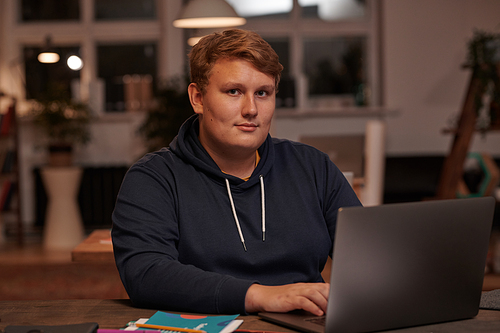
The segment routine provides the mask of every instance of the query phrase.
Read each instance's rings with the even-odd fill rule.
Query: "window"
[[[96,21],[113,20],[131,20],[152,19],[156,19],[156,13],[155,0],[95,0],[94,9],[95,7],[95,17]]]
[[[115,113],[147,108],[143,98],[151,99],[154,85],[158,80],[158,76],[167,78],[184,66],[179,66],[179,59],[183,60],[181,52],[177,53],[171,48],[166,48],[163,44],[172,43],[165,35],[176,36],[177,31],[171,31],[162,26],[158,17],[157,6],[161,7],[162,13],[171,13],[179,8],[175,1],[138,0],[21,0],[14,9],[19,13],[20,23],[12,26],[12,30],[18,40],[23,54],[19,54],[19,59],[23,58],[24,81],[25,95],[27,99],[38,99],[56,87],[72,98],[81,98],[89,102],[96,115],[102,115],[107,112]],[[49,45],[60,53],[61,59],[57,64],[40,64],[36,58],[42,46]],[[66,53],[78,52],[83,61],[83,68],[78,71],[71,71],[66,64]],[[161,68],[157,65],[159,61],[158,49],[163,52],[163,57],[176,63],[177,68],[163,62]],[[19,0],[7,0],[14,4]],[[140,104],[137,109],[137,100]]]
[[[42,21],[59,21],[78,20],[80,19],[79,0],[66,0],[62,1],[56,0],[22,0],[21,5],[21,20],[25,22]]]
[[[276,107],[286,107],[291,108],[296,106],[295,93],[295,84],[293,79],[290,73],[290,43],[288,37],[279,37],[277,38],[266,38],[267,41],[276,52],[278,54],[280,62],[284,68],[281,76],[281,80],[279,85],[279,89],[276,98]]]
[[[171,20],[183,1],[133,0],[20,0],[18,9],[21,23],[13,26],[15,37],[30,53],[36,37],[39,47],[44,43],[48,26],[51,30],[52,45],[61,48],[76,48],[82,50],[83,70],[62,75],[62,69],[54,70],[55,65],[45,74],[43,80],[31,74],[39,65],[26,58],[26,96],[32,98],[44,90],[44,80],[55,81],[59,74],[67,90],[71,92],[71,81],[80,79],[81,95],[96,103],[98,112],[121,112],[134,108],[126,91],[139,80],[144,87],[179,74],[186,66],[186,45],[172,45],[190,33],[164,25],[159,16]],[[379,87],[378,83],[377,2],[372,0],[227,0],[240,15],[247,18],[247,24],[241,28],[256,31],[264,37],[277,52],[284,67],[276,106],[305,110],[312,107],[339,105],[378,105]]]
[[[156,76],[157,69],[156,62],[156,43],[141,43],[139,44],[111,45],[101,45],[97,47],[98,69],[98,77],[104,79],[106,107],[106,110],[115,112],[142,110],[147,106],[143,103],[148,103],[152,97],[153,87]]]
[[[60,59],[57,63],[47,64],[41,63],[36,59],[41,50],[39,47],[24,47],[26,87],[26,95],[27,99],[34,99],[55,98],[59,97],[68,99],[76,95],[74,83],[78,81],[80,77],[80,72],[72,70],[67,66],[66,61],[70,56],[79,54],[79,46],[71,47],[58,47],[53,49],[60,55]]]
[[[298,0],[299,5],[302,7],[302,17],[308,17],[319,18],[326,21],[331,21],[355,19],[361,19],[365,17],[366,11],[366,5],[364,0]]]
[[[238,14],[247,18],[247,25],[242,28],[256,31],[264,37],[277,52],[285,68],[277,100],[277,107],[297,107],[301,109],[320,107],[327,107],[377,105],[378,87],[377,33],[376,2],[369,0],[299,0],[262,1],[256,6],[255,0],[229,0]],[[280,20],[268,20],[269,17],[276,17]]]
[[[357,104],[364,105],[363,95],[359,93],[365,83],[363,58],[366,56],[366,39],[363,37],[339,37],[327,38],[312,37],[304,39],[303,43],[304,57],[304,72],[308,80],[308,96],[338,95],[342,95],[354,98]]]

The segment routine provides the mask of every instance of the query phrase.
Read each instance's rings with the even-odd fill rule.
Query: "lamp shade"
[[[50,35],[46,37],[46,39],[45,44],[42,50],[38,56],[37,58],[40,63],[56,63],[59,61],[60,57],[58,53],[52,48],[51,43],[51,39]]]
[[[43,52],[39,54],[37,58],[40,63],[56,63],[59,61],[60,57],[56,52],[43,51]]]
[[[179,18],[174,21],[173,25],[178,28],[203,28],[226,27],[240,26],[245,24],[246,20],[238,15],[234,9],[224,0],[190,0],[182,9],[180,13]]]

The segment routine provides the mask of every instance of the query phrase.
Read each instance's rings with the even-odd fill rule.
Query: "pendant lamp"
[[[60,57],[58,53],[51,47],[51,37],[47,35],[45,44],[41,52],[38,56],[37,58],[40,63],[56,63],[59,61]]]
[[[238,15],[234,9],[224,0],[190,0],[182,9],[178,18],[173,23],[174,27],[181,28],[205,28],[228,27],[240,26],[245,24],[246,20]]]

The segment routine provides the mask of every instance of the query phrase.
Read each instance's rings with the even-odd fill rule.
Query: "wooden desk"
[[[0,331],[9,325],[52,325],[73,324],[87,322],[97,322],[101,328],[116,329],[124,327],[129,321],[151,317],[157,310],[134,308],[128,300],[51,300],[49,301],[0,301]],[[479,315],[471,319],[391,331],[392,333],[399,332],[500,332],[500,311],[480,310]],[[287,332],[294,331],[264,321],[255,316],[240,316],[245,321],[240,328],[247,329]]]
[[[97,322],[100,328],[117,329],[125,327],[128,322],[142,318],[150,318],[157,310],[144,309],[136,308],[132,306],[129,300],[51,300],[49,301],[0,301],[0,331],[9,325],[53,325],[74,324],[86,322]],[[252,329],[278,330],[284,332],[294,332],[261,320],[256,316],[241,316],[244,321],[241,328]]]
[[[84,241],[74,248],[71,254],[72,256],[72,261],[79,262],[114,262],[114,258],[112,245],[111,240],[111,231],[108,229],[100,229],[92,232]]]

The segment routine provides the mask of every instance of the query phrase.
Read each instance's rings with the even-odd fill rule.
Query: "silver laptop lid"
[[[391,329],[474,317],[478,311],[495,202],[492,197],[478,198],[421,202],[385,205],[373,207],[353,207],[341,209],[338,215],[336,237],[334,245],[330,292],[325,332],[358,332]]]

